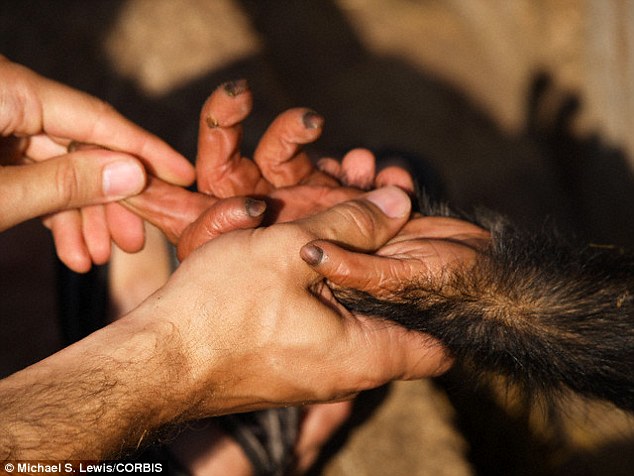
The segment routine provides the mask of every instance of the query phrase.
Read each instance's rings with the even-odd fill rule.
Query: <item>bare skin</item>
[[[488,246],[489,233],[476,225],[455,218],[418,216],[407,223],[400,232],[372,255],[352,252],[333,243],[321,241],[308,244],[303,248],[303,256],[320,256],[319,260],[306,261],[328,280],[329,285],[340,288],[352,288],[369,294],[378,298],[389,299],[397,295],[403,283],[413,281],[423,276],[428,277],[439,285],[448,277],[452,269],[468,267],[474,263],[478,249]]]
[[[0,382],[2,433],[3,458],[103,458],[117,453],[121,447],[136,444],[162,425],[171,422],[280,405],[291,405],[340,400],[393,379],[419,378],[444,372],[450,364],[441,346],[435,341],[371,319],[352,315],[336,302],[318,274],[305,265],[297,252],[304,243],[318,239],[335,240],[360,250],[374,250],[398,231],[409,216],[409,198],[396,188],[387,188],[294,223],[228,233],[200,247],[188,257],[160,290],[124,318],[52,356]],[[51,404],[62,397],[65,405]]]
[[[44,223],[52,229],[59,257],[70,267],[79,272],[88,271],[92,262],[103,263],[109,258],[111,238],[126,251],[136,251],[143,246],[142,220],[113,202],[143,191],[147,174],[159,177],[169,183],[185,186],[194,180],[194,170],[184,158],[161,140],[133,124],[102,101],[45,78],[0,56],[0,100],[3,106],[0,116],[0,163],[1,199],[4,209],[0,221],[0,230],[6,229],[30,217],[48,215]],[[73,150],[73,142],[96,144],[100,147],[89,150]]]
[[[2,459],[104,459],[140,445],[162,426],[180,421],[280,405],[296,405],[310,402],[337,401],[395,378],[416,378],[443,372],[451,363],[437,342],[403,330],[353,316],[335,302],[321,278],[300,259],[298,251],[304,242],[320,238],[334,240],[362,250],[374,250],[396,233],[409,217],[411,203],[402,191],[387,187],[301,221],[252,230],[237,230],[188,252],[188,256],[167,284],[123,318],[50,357],[0,381],[0,446]],[[54,111],[56,107],[90,112],[92,100],[11,64],[8,71],[34,79],[43,89],[25,89],[30,94],[37,91],[34,102]],[[92,190],[93,194],[68,194],[62,190],[63,199],[48,207],[55,195],[40,195],[4,224],[5,228],[43,213],[101,203],[103,190]],[[29,165],[22,169],[36,173],[14,173],[8,183],[24,188],[38,183],[59,185],[56,170]],[[246,199],[232,198],[223,203],[213,199],[219,210],[240,210],[239,216],[253,218]],[[93,173],[75,174],[77,164],[71,156],[68,161],[80,191],[100,169],[90,169]],[[82,150],[76,157],[104,157],[110,152],[99,149]],[[10,150],[29,153],[20,139],[10,141]],[[40,101],[50,89],[58,93],[55,101]],[[14,118],[10,115],[5,133],[16,133]],[[91,142],[93,136],[89,133],[76,136],[76,141]],[[161,176],[160,167],[149,164],[149,171]],[[55,102],[63,97],[72,99],[69,104]],[[96,143],[112,147],[107,139]],[[424,348],[429,358],[419,358]],[[121,117],[115,114],[114,128]]]
[[[318,139],[324,123],[323,118],[310,110],[299,108],[286,111],[276,118],[258,144],[253,160],[243,157],[239,150],[243,121],[251,111],[252,97],[245,81],[227,83],[216,90],[206,102],[201,111],[199,133],[199,151],[196,165],[198,190],[204,193],[194,194],[158,183],[143,194],[128,201],[135,211],[162,227],[173,243],[178,243],[178,255],[182,260],[196,247],[230,228],[248,228],[259,224],[262,216],[246,217],[240,208],[237,214],[226,208],[220,210],[217,198],[246,194],[263,198],[268,205],[266,221],[285,221],[310,214],[380,184],[396,184],[411,191],[413,186],[410,176],[401,169],[386,169],[376,177],[374,156],[367,150],[357,149],[348,153],[341,162],[330,158],[321,159],[316,170],[302,146]],[[172,446],[193,474],[251,474],[250,465],[235,441],[221,436],[211,422],[200,432],[182,434]],[[297,471],[306,471],[310,466],[328,437],[348,416],[351,408],[350,401],[335,404],[308,406],[297,448],[298,461]],[[197,213],[209,218],[195,219]],[[145,203],[150,203],[153,208],[149,210]]]
[[[372,255],[351,252],[331,243],[312,243],[303,250],[308,262],[325,277],[337,299],[356,311],[395,321],[406,328],[431,334],[444,342],[456,358],[469,367],[476,378],[486,379],[493,373],[507,377],[524,395],[554,402],[570,391],[586,397],[605,400],[626,411],[634,411],[634,381],[632,374],[634,341],[632,331],[634,315],[634,257],[626,251],[615,247],[598,247],[573,240],[551,232],[521,230],[499,216],[489,214],[478,217],[491,234],[470,223],[452,218],[422,217],[409,222],[399,234]]]
[[[413,190],[411,178],[403,169],[389,168],[375,176],[374,159],[369,151],[361,149],[350,150],[336,170],[332,165],[325,166],[334,176],[316,169],[301,146],[316,140],[322,132],[323,118],[312,111],[304,108],[291,109],[281,114],[271,125],[260,140],[252,161],[241,155],[239,147],[243,121],[251,111],[252,94],[244,82],[222,85],[210,97],[201,110],[198,159],[196,165],[198,194],[153,178],[144,193],[126,200],[125,205],[139,215],[160,228],[170,240],[178,246],[178,255],[182,260],[196,247],[226,231],[257,226],[263,220],[267,223],[287,221],[319,212],[345,200],[358,196],[365,187],[379,185],[398,185],[407,190]],[[258,214],[258,206],[237,195],[248,195],[263,199],[267,205],[266,218]],[[333,159],[323,159],[322,164],[333,164]],[[253,208],[251,215],[243,213],[249,207]],[[341,181],[349,186],[342,187]]]

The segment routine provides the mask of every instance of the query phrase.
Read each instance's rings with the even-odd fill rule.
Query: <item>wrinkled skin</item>
[[[198,192],[192,192],[152,177],[145,192],[124,202],[127,207],[163,230],[170,241],[176,244],[179,258],[183,259],[192,251],[206,241],[229,231],[257,226],[263,223],[284,222],[310,215],[357,196],[366,188],[394,184],[411,191],[414,185],[406,171],[396,168],[387,168],[375,176],[374,158],[368,150],[356,149],[346,154],[341,163],[329,158],[322,159],[319,164],[326,172],[315,167],[302,146],[316,140],[322,132],[323,118],[309,109],[297,108],[286,111],[276,118],[262,137],[251,160],[241,155],[239,148],[242,131],[242,122],[250,113],[252,106],[252,95],[244,82],[230,82],[220,87],[208,98],[201,111],[198,147],[199,151],[196,165]],[[263,199],[267,205],[266,215],[247,212],[253,205],[246,195]]]
[[[252,109],[252,96],[243,82],[226,84],[217,89],[206,102],[201,111],[196,169],[198,193],[194,193],[153,178],[144,194],[125,201],[127,206],[162,229],[171,242],[177,244],[178,257],[183,260],[195,249],[211,239],[232,230],[255,227],[263,223],[284,222],[307,216],[359,195],[363,190],[391,184],[413,192],[413,183],[408,173],[396,167],[386,168],[377,175],[374,156],[367,150],[358,149],[350,151],[341,162],[330,158],[321,158],[316,169],[301,146],[316,140],[322,132],[323,119],[311,110],[299,108],[288,110],[276,118],[259,142],[252,160],[242,156],[239,149],[243,121]],[[332,433],[348,416],[352,407],[349,401],[325,405],[314,405],[307,407],[296,450],[298,471],[306,471],[318,456],[321,447]],[[235,442],[225,438],[224,448],[233,448],[232,464],[236,464],[241,453]],[[200,435],[187,433],[181,436],[187,448],[198,443]],[[266,201],[266,216],[260,204],[245,199],[246,194]],[[209,464],[223,468],[223,453],[219,453]],[[322,286],[326,299],[333,299],[326,287]],[[250,466],[244,461],[242,467],[248,474]],[[217,442],[209,440],[210,452]]]
[[[474,263],[478,250],[487,246],[489,239],[489,232],[471,223],[459,219],[443,217],[425,217],[419,215],[407,223],[400,232],[372,255],[357,253],[342,248],[331,242],[318,241],[308,244],[305,248],[313,246],[323,250],[323,259],[313,268],[325,277],[332,288],[349,288],[365,292],[379,299],[389,299],[397,297],[404,283],[415,282],[423,277],[430,280],[436,286],[441,286],[447,279],[452,269],[467,267]]]

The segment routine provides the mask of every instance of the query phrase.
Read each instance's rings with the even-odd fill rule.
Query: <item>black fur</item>
[[[390,300],[380,299],[352,289],[334,289],[336,297],[351,310],[392,320],[409,329],[430,334],[442,341],[459,360],[482,375],[492,372],[505,375],[532,394],[536,391],[548,397],[567,387],[580,394],[607,400],[628,411],[634,411],[634,256],[618,249],[570,243],[552,233],[531,234],[520,231],[499,217],[491,216],[473,220],[491,231],[492,238],[489,248],[480,254],[473,268],[449,271],[444,285],[440,286],[438,277],[420,276],[416,281],[405,283]],[[429,210],[429,204],[424,204],[428,212],[453,215],[446,207]]]

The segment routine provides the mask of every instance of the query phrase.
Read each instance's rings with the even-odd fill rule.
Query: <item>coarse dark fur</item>
[[[506,376],[527,392],[551,398],[567,387],[582,395],[607,400],[628,411],[634,411],[634,256],[616,248],[574,244],[553,233],[543,232],[539,234],[522,232],[499,216],[479,214],[473,221],[491,232],[490,246],[479,255],[473,268],[448,271],[442,286],[438,277],[422,276],[403,285],[393,298],[382,299],[351,289],[334,289],[336,297],[351,310],[392,320],[409,329],[430,334],[444,343],[457,359],[483,376],[492,372]],[[424,204],[426,214],[456,216],[445,207],[434,207]]]

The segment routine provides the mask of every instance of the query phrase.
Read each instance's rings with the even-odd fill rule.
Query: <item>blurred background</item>
[[[445,198],[457,208],[489,207],[531,228],[549,222],[590,242],[634,248],[634,0],[305,0],[299,1],[213,0],[0,0],[0,53],[37,71],[106,100],[127,116],[168,141],[188,157],[195,158],[198,111],[210,91],[226,79],[247,78],[255,96],[254,112],[245,125],[245,151],[252,149],[269,122],[288,106],[309,106],[326,117],[326,128],[314,152],[336,156],[358,145],[380,152],[399,151],[433,168],[442,179]],[[522,402],[494,386],[474,388],[457,369],[444,379],[397,384],[360,397],[352,424],[344,429],[321,461],[315,475],[631,475],[634,471],[634,420],[604,406],[571,398],[561,409],[528,409]],[[50,238],[38,222],[29,222],[0,236],[0,335],[9,337],[0,349],[0,369],[3,376],[46,356],[60,347],[55,263]]]

